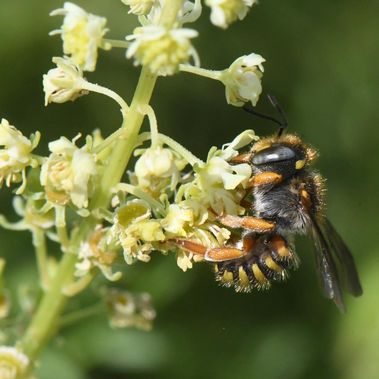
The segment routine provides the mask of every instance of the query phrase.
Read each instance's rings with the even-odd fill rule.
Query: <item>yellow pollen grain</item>
[[[305,164],[305,160],[297,160],[295,166],[296,170],[299,170],[303,168]]]

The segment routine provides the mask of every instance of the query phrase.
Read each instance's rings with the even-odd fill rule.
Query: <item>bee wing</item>
[[[354,296],[359,296],[363,293],[358,274],[355,264],[354,259],[349,249],[341,237],[337,232],[333,226],[328,219],[325,219],[325,223],[321,224],[324,230],[324,234],[327,238],[328,244],[330,245],[334,260],[337,266],[337,270],[341,275],[342,284],[346,290]]]
[[[312,236],[316,247],[316,256],[317,270],[320,276],[320,281],[322,284],[325,295],[330,299],[332,299],[341,312],[345,312],[346,310],[339,281],[339,278],[337,270],[331,251],[332,250],[322,228],[314,216],[311,215],[312,224],[311,229]]]

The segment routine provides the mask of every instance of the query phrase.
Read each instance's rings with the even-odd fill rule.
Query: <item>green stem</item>
[[[59,322],[59,327],[60,329],[71,325],[77,322],[90,317],[95,316],[104,312],[105,308],[105,306],[103,302],[101,302],[85,308],[74,311],[68,314],[62,316]]]
[[[222,71],[212,70],[210,70],[186,64],[181,64],[180,67],[180,71],[194,74],[208,78],[215,80],[221,80],[222,75]]]
[[[35,248],[36,254],[37,264],[39,275],[41,282],[41,286],[44,291],[48,290],[50,280],[49,276],[48,267],[47,257],[46,240],[44,232],[40,228],[35,228],[32,232],[33,240],[33,244]]]
[[[199,164],[204,163],[203,161],[198,158],[188,150],[180,144],[171,138],[163,134],[159,134],[159,140],[164,143],[175,151],[180,155],[192,166],[194,166],[194,164]]]
[[[111,98],[118,103],[124,116],[126,116],[127,112],[128,112],[129,108],[128,104],[124,101],[124,99],[115,92],[105,87],[101,86],[100,85],[88,82],[85,80],[83,80],[82,89],[97,93],[102,94]]]
[[[130,46],[130,42],[125,41],[125,40],[107,39],[103,39],[101,48],[102,46],[105,50],[109,50],[109,46],[112,48],[127,48]]]
[[[41,350],[55,332],[58,325],[59,317],[68,299],[62,292],[63,288],[73,280],[75,265],[77,261],[77,252],[81,242],[86,240],[90,232],[94,229],[96,222],[92,217],[88,217],[81,225],[70,241],[70,250],[63,255],[54,278],[52,278],[49,289],[44,295],[31,322],[19,344],[20,349],[29,357],[30,365],[22,377],[28,377]],[[143,66],[132,102],[126,116],[122,127],[125,131],[124,138],[117,140],[106,167],[99,182],[99,186],[90,204],[90,209],[104,208],[108,206],[112,193],[112,189],[121,179],[128,163],[129,159],[138,140],[138,134],[144,117],[139,111],[139,107],[149,104],[150,99],[156,82],[157,77],[151,74],[147,68]],[[166,1],[161,16],[160,24],[170,27],[174,24],[178,12],[182,4],[182,0]],[[121,105],[123,109],[127,111],[127,105],[115,99]]]

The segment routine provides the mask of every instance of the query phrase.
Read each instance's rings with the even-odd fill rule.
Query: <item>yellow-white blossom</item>
[[[51,153],[47,160],[43,163],[41,170],[40,179],[41,184],[45,187],[45,191],[48,199],[52,202],[59,205],[66,205],[70,200],[78,208],[86,208],[88,205],[88,199],[90,195],[93,181],[98,172],[96,162],[96,156],[89,152],[86,145],[79,149],[75,144],[76,138],[72,142],[63,137],[48,144]]]
[[[154,4],[158,2],[158,0],[121,0],[122,2],[130,7],[130,9],[128,13],[130,13],[141,16],[144,15],[148,14],[151,10]]]
[[[117,251],[108,246],[105,240],[105,230],[99,226],[89,237],[88,240],[82,243],[79,249],[78,257],[78,261],[76,264],[76,269],[75,276],[83,276],[90,272],[93,267],[97,267],[109,281],[117,281],[121,276],[121,272],[112,273],[112,266],[117,257]]]
[[[205,2],[211,9],[211,14],[210,18],[212,23],[217,26],[226,29],[230,24],[238,19],[242,20],[246,15],[249,9],[253,4],[257,3],[257,0],[206,0]]]
[[[83,95],[88,94],[88,91],[83,89],[83,84],[85,81],[82,70],[68,57],[60,58],[62,57],[54,57],[52,61],[57,65],[57,67],[49,70],[47,74],[43,75],[43,87],[45,94],[45,106],[52,102],[57,103],[63,103],[71,100],[72,101]]]
[[[243,56],[234,61],[228,69],[222,72],[221,79],[225,86],[226,90],[226,98],[228,103],[237,106],[242,106],[247,102],[251,102],[253,106],[255,106],[262,91],[261,79],[264,71],[262,63],[266,61],[262,56],[252,53],[252,54]]]
[[[133,57],[135,65],[140,65],[147,66],[153,74],[164,76],[176,73],[179,69],[180,64],[188,63],[192,56],[197,66],[198,64],[198,56],[189,39],[196,37],[198,33],[192,29],[181,28],[168,30],[161,26],[150,25],[136,28],[133,34],[126,37],[127,40],[132,41],[127,51],[127,58]]]
[[[131,264],[138,260],[145,262],[150,261],[150,254],[154,248],[154,243],[160,242],[165,240],[165,236],[161,225],[159,221],[151,218],[151,210],[149,205],[144,201],[136,199],[128,202],[116,209],[113,225],[110,235],[113,240],[117,240],[123,249],[125,262]]]
[[[22,133],[9,123],[6,119],[2,119],[0,125],[0,146],[3,146],[0,149],[0,187],[4,182],[9,187],[13,183],[23,182],[17,193],[21,193],[24,189],[26,184],[26,176],[25,171],[28,166],[33,167],[38,167],[38,160],[31,155],[33,150],[38,144],[40,136],[38,132],[27,139]]]
[[[185,0],[181,8],[178,12],[176,19],[176,26],[179,27],[186,23],[194,22],[200,17],[202,10],[201,0],[195,0],[193,1]],[[139,20],[142,26],[158,25],[161,17],[162,9],[164,4],[164,0],[152,0],[152,5],[148,11],[144,13],[140,12]],[[127,4],[132,3],[136,3],[135,7],[139,10],[139,8],[144,9],[148,0],[121,0]],[[137,14],[135,11],[131,13]],[[137,5],[139,2],[139,6]]]
[[[138,293],[136,294],[116,289],[111,289],[106,295],[107,304],[110,317],[110,325],[115,328],[135,327],[138,329],[149,331],[152,327],[152,323],[156,317],[156,312],[151,301],[151,296],[147,293]]]
[[[226,145],[220,150],[215,147],[211,148],[206,162],[195,164],[194,169],[194,178],[191,182],[184,184],[179,188],[176,203],[184,199],[200,203],[204,209],[210,208],[218,215],[225,213],[234,215],[244,213],[244,208],[239,205],[240,199],[236,190],[238,186],[243,187],[247,182],[251,176],[252,172],[249,164],[244,164],[231,165],[228,161],[234,156],[238,154],[237,149],[248,144],[257,138],[252,130],[247,130],[235,138],[231,143]]]
[[[48,230],[54,226],[55,222],[55,215],[51,204],[47,204],[45,200],[35,199],[31,196],[25,200],[19,196],[13,197],[13,206],[17,215],[21,217],[21,220],[14,222],[7,221],[4,216],[0,215],[0,225],[4,228],[10,230],[18,230],[16,231],[25,230],[34,231],[38,229]]]
[[[179,204],[170,204],[168,210],[166,217],[162,219],[161,224],[165,231],[172,234],[176,237],[182,237],[186,236],[186,228],[192,226],[194,221],[194,212],[192,209],[183,207]]]
[[[137,161],[135,165],[134,175],[138,186],[139,187],[154,197],[159,197],[159,195],[167,189],[174,190],[180,178],[180,171],[185,167],[186,162],[181,158],[170,148],[164,147],[159,144],[159,145],[148,148],[145,150],[141,150],[137,153],[143,152]]]
[[[0,379],[15,379],[19,377],[23,374],[29,363],[29,360],[27,356],[14,347],[6,346],[0,346]]]
[[[98,16],[88,13],[80,7],[70,2],[65,2],[63,8],[55,10],[49,14],[52,16],[60,15],[64,17],[63,23],[61,29],[53,31],[49,34],[61,34],[63,42],[63,48],[64,54],[69,55],[78,66],[85,71],[95,71],[98,53],[98,48],[102,46],[103,38],[108,29],[106,29],[106,24],[107,20],[103,17]]]

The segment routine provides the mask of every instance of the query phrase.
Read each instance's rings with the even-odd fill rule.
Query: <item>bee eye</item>
[[[294,159],[296,155],[294,150],[289,147],[282,145],[274,145],[270,147],[260,151],[255,154],[252,159],[252,163],[255,165],[260,165],[270,163],[283,161],[290,160]]]

